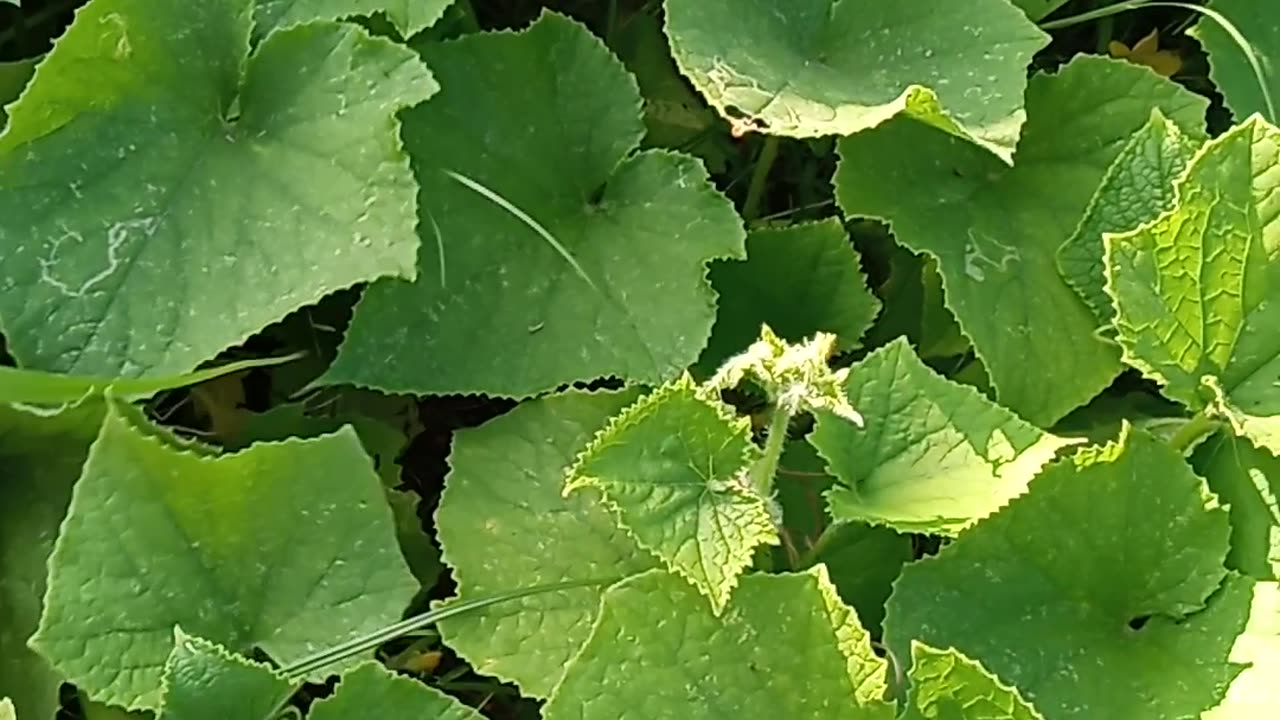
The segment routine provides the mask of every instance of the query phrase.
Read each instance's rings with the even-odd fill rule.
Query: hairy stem
[[[774,482],[792,414],[780,407],[775,407],[767,431],[766,442],[763,455],[750,470],[751,487],[761,497],[766,499],[772,496]]]
[[[816,564],[820,556],[828,549],[839,533],[841,522],[833,522],[825,527],[817,539],[804,553],[792,568],[798,571],[806,569]]]
[[[1185,454],[1202,438],[1217,429],[1219,421],[1207,415],[1205,411],[1201,411],[1181,425],[1168,442],[1169,446],[1181,454]]]

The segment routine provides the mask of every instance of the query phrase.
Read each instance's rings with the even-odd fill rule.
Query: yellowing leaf
[[[1119,41],[1111,41],[1108,46],[1108,52],[1114,58],[1125,59],[1133,63],[1148,66],[1161,76],[1172,77],[1180,71],[1183,63],[1181,57],[1173,50],[1159,50],[1159,29],[1153,29],[1150,33],[1137,42],[1132,48]]]

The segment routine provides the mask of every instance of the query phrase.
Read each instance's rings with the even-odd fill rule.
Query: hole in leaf
[[[1133,630],[1140,630],[1146,625],[1150,618],[1149,614],[1144,616],[1140,616],[1132,619],[1128,622],[1128,626]]]

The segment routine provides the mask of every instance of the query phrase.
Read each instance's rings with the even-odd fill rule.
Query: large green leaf
[[[949,381],[924,365],[901,337],[853,366],[844,387],[851,405],[861,412],[867,425],[861,429],[834,417],[819,417],[810,438],[838,482],[827,494],[830,512],[836,520],[870,522],[909,532],[954,534],[1000,508],[1023,491],[1042,466],[1070,441],[1039,430],[969,387]]]
[[[1193,716],[1217,703],[1236,672],[1226,662],[1233,640],[1245,624],[1251,584],[1223,568],[1230,532],[1227,514],[1176,452],[1146,434],[1127,427],[1119,442],[1081,450],[1069,459],[1050,466],[1032,483],[1028,492],[962,535],[936,556],[906,567],[890,599],[885,627],[887,645],[898,659],[907,658],[912,639],[937,647],[954,647],[1017,689],[1048,718],[1164,718]]]
[[[1211,408],[1227,416],[1238,430],[1274,453],[1280,452],[1280,387],[1274,382],[1280,371],[1280,280],[1280,206],[1273,202],[1280,180],[1272,170],[1277,159],[1280,131],[1255,117],[1204,146],[1177,185],[1177,203],[1172,209],[1132,232],[1106,237],[1107,289],[1117,308],[1116,328],[1127,361],[1161,384],[1164,394],[1195,410]]]
[[[848,717],[869,720],[888,720],[894,716],[892,706],[879,700],[885,686],[885,661],[876,657],[852,610],[841,604],[821,567],[804,574],[746,576],[728,612],[718,617],[694,589],[676,576],[653,570],[613,586],[604,596],[599,621],[544,710],[546,720],[637,720],[655,718],[766,720],[823,720]]]
[[[1227,566],[1258,579],[1280,579],[1280,460],[1276,456],[1245,439],[1223,431],[1198,447],[1193,458],[1194,467],[1208,482],[1210,487],[1229,508],[1232,529],[1231,548],[1227,558]]]
[[[902,720],[933,720],[945,718],[949,720],[1043,720],[1042,716],[1024,700],[1016,688],[1004,684],[979,664],[953,649],[941,651],[913,641],[911,645],[912,661],[911,673],[912,695],[907,711],[901,716]]]
[[[100,425],[103,412],[103,403],[88,400],[55,413],[39,412],[0,403],[0,617],[0,696],[11,696],[24,717],[52,719],[59,705],[58,690],[63,678],[45,660],[27,647],[27,639],[37,630],[46,586],[46,564],[71,498],[72,489]]]
[[[747,238],[747,261],[714,263],[709,276],[719,297],[717,317],[708,345],[698,364],[712,372],[720,363],[750,346],[759,337],[761,325],[766,324],[784,340],[799,342],[822,330],[837,336],[839,350],[854,349],[882,306],[868,288],[859,260],[839,219],[832,218],[821,221],[752,231]]]
[[[319,20],[334,20],[353,17],[368,16],[381,11],[405,38],[433,24],[442,16],[453,0],[255,0],[255,32],[263,36],[273,29]]]
[[[238,651],[257,646],[284,663],[395,620],[417,588],[399,552],[381,485],[354,432],[348,428],[320,439],[257,445],[240,453],[218,457],[176,447],[125,407],[113,404],[91,449],[50,560],[47,603],[31,645],[92,698],[132,708],[156,708],[161,698],[160,675],[172,647],[174,625]]]
[[[1009,162],[1025,116],[1022,109],[1028,62],[1049,38],[1005,0],[972,0],[963,4],[944,0],[791,0],[783,5],[771,0],[666,0],[667,30],[677,65],[714,107],[740,126],[772,134],[800,137],[849,134],[871,128],[900,113],[976,142]]]
[[[1202,715],[1202,720],[1256,720],[1270,716],[1280,704],[1280,685],[1276,681],[1280,674],[1280,585],[1274,582],[1260,582],[1255,585],[1248,623],[1237,639],[1230,655],[1230,661],[1248,666],[1232,683],[1222,704]]]
[[[1193,33],[1202,43],[1209,56],[1209,75],[1238,119],[1242,120],[1258,112],[1272,122],[1280,122],[1273,105],[1280,90],[1280,21],[1275,12],[1275,5],[1269,0],[1211,0],[1210,9],[1233,25],[1250,47],[1247,51],[1239,45],[1229,29],[1223,26],[1216,17],[1201,17]]]
[[[644,131],[636,82],[588,29],[559,15],[545,13],[525,31],[474,35],[422,49],[445,89],[431,101],[406,114],[404,134],[421,186],[421,226],[425,242],[415,283],[393,280],[373,284],[363,296],[336,361],[321,381],[416,393],[476,392],[526,397],[572,381],[610,375],[655,384],[673,377],[694,361],[707,340],[714,317],[714,296],[704,276],[711,258],[743,258],[744,232],[728,201],[712,188],[700,163],[690,157],[657,150],[634,152]]]
[[[413,53],[352,25],[315,23],[272,34],[249,56],[251,0],[210,0],[193,4],[174,0],[95,0],[77,13],[75,21],[38,69],[22,98],[10,108],[10,123],[0,141],[0,316],[11,353],[27,366],[85,374],[131,376],[184,372],[268,324],[336,289],[383,276],[413,277],[417,246],[414,180],[398,137],[395,111],[426,99],[436,86]]]
[[[1129,139],[1108,170],[1075,231],[1058,250],[1057,259],[1062,276],[1090,307],[1099,323],[1109,326],[1115,313],[1110,297],[1105,292],[1105,264],[1103,235],[1133,230],[1172,207],[1175,200],[1174,182],[1183,172],[1196,149],[1196,143],[1185,135],[1156,109],[1148,123]]]
[[[1157,107],[1188,135],[1199,137],[1207,102],[1143,68],[1103,58],[1081,55],[1055,75],[1034,77],[1028,86],[1027,119],[1013,169],[971,145],[917,123],[895,120],[878,129],[841,140],[841,163],[836,175],[836,196],[845,213],[886,218],[902,245],[937,257],[945,285],[946,300],[983,363],[999,401],[1029,421],[1047,427],[1106,387],[1121,369],[1116,348],[1091,337],[1098,324],[1091,311],[1060,277],[1054,257],[1059,246],[1071,235],[1104,174],[1129,137],[1148,121],[1151,107]]]
[[[619,527],[594,490],[585,489],[565,498],[562,493],[564,473],[598,430],[637,396],[635,392],[589,394],[575,391],[522,404],[510,413],[479,427],[458,432],[449,459],[451,468],[435,519],[439,538],[462,600],[476,598],[525,586],[627,576],[653,568],[658,563]],[[480,672],[516,682],[526,696],[547,697],[562,675],[566,664],[586,640],[597,615],[603,587],[581,587],[489,607],[440,623],[446,642]]]
[[[709,599],[716,615],[723,611],[742,572],[749,566],[757,546],[780,543],[769,506],[751,487],[745,476],[760,453],[751,440],[749,420],[733,417],[724,406],[705,398],[687,375],[635,402],[597,434],[569,471],[564,493],[584,488],[600,489],[604,503],[617,514],[619,524],[673,571],[689,580]]]

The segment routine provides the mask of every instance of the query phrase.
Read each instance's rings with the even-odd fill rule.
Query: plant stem
[[[1168,445],[1181,454],[1185,454],[1197,441],[1217,428],[1219,421],[1207,415],[1205,411],[1201,411],[1181,425],[1181,426],[1168,441]]]
[[[1099,19],[1098,23],[1095,28],[1096,51],[1100,54],[1109,55],[1109,44],[1113,37],[1115,21],[1114,16],[1108,15]],[[1106,0],[1098,0],[1101,2]]]
[[[792,414],[779,407],[775,408],[767,430],[766,442],[763,455],[750,471],[751,488],[762,498],[768,499],[772,495],[774,482]]]
[[[614,578],[583,580],[531,586],[490,596],[458,602],[453,602],[323,650],[295,661],[280,669],[281,674],[301,681],[311,674],[342,660],[370,651],[388,641],[446,619],[498,604],[534,595],[585,587],[608,585],[621,579]]]
[[[806,569],[816,564],[818,559],[828,548],[838,535],[841,523],[833,522],[824,528],[822,532],[816,540],[792,568],[797,571]]]
[[[749,222],[758,216],[766,185],[768,175],[777,157],[780,139],[776,136],[771,135],[766,137],[762,146],[754,167],[743,208],[743,219]]]

